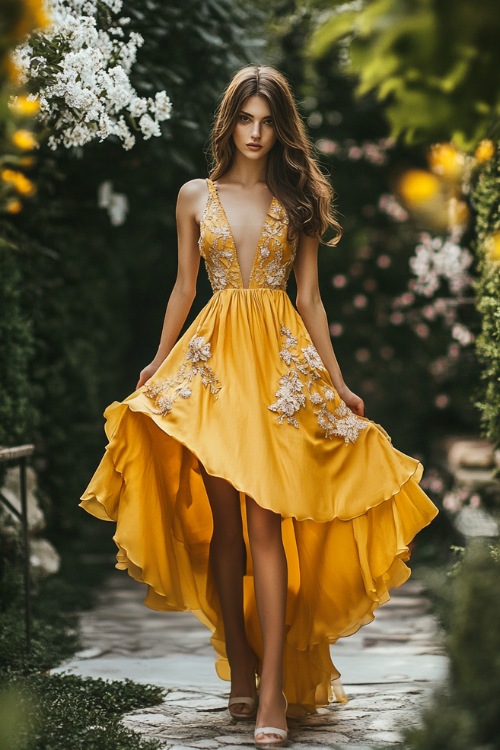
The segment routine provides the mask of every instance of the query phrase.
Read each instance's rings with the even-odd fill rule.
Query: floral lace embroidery
[[[146,383],[144,394],[149,398],[154,399],[158,408],[153,410],[153,413],[165,416],[169,414],[176,399],[180,397],[185,399],[191,397],[192,391],[189,385],[195,376],[199,373],[203,385],[209,388],[211,393],[216,397],[222,386],[211,367],[205,363],[211,356],[210,343],[206,342],[204,337],[195,335],[189,340],[188,349],[185,356],[185,360],[178,371],[173,377],[163,380]]]
[[[233,238],[223,207],[219,199],[215,185],[209,179],[208,184],[209,193],[200,224],[200,234],[198,242],[201,255],[204,259],[213,292],[230,288],[244,288]],[[287,282],[295,257],[297,242],[288,242],[287,235],[289,221],[285,210],[276,198],[273,198],[260,235],[250,275],[248,288],[265,288],[285,290]]]
[[[241,280],[238,265],[235,261],[232,249],[232,241],[230,229],[225,219],[222,207],[215,193],[215,187],[210,186],[208,199],[204,209],[200,224],[200,235],[198,241],[200,253],[204,259],[212,288],[214,292],[228,288],[237,288],[241,286]]]
[[[263,228],[259,246],[254,262],[249,285],[259,287],[285,290],[287,282],[296,254],[297,242],[288,243],[287,236],[289,220],[286,212],[279,203],[273,201],[277,207],[272,206]],[[288,258],[286,252],[285,242],[289,247]]]
[[[368,426],[368,422],[361,419],[350,410],[342,399],[337,407],[332,412],[328,408],[328,402],[334,402],[337,394],[328,384],[318,383],[321,377],[319,370],[326,370],[316,349],[312,344],[301,349],[302,356],[297,352],[298,340],[282,322],[279,331],[285,338],[283,347],[279,353],[280,357],[290,369],[279,380],[280,387],[275,394],[277,400],[267,408],[279,414],[278,421],[281,425],[284,420],[298,429],[299,423],[295,415],[302,408],[306,406],[308,396],[311,405],[320,407],[318,411],[314,411],[325,438],[344,437],[345,444],[356,442],[360,432]],[[301,379],[301,374],[305,379],[305,384]]]

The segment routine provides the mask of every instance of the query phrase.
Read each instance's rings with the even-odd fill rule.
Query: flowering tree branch
[[[136,138],[134,132],[140,132],[145,139],[161,135],[160,123],[171,116],[171,102],[165,91],[159,91],[149,97],[140,97],[131,83],[130,74],[144,40],[140,33],[125,31],[131,19],[120,15],[124,3],[120,0],[46,0],[51,21],[49,28],[34,33],[16,52],[15,59],[23,79],[30,92],[30,98],[39,102],[39,120],[48,129],[48,146],[54,150],[60,145],[70,148],[84,145],[96,139],[102,141],[111,136],[118,137],[125,149],[133,148]]]

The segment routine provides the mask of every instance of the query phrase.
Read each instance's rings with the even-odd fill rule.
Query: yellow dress
[[[146,384],[121,402],[115,401],[105,409],[107,450],[80,502],[83,508],[100,519],[116,521],[117,566],[148,586],[145,604],[155,610],[190,610],[212,632],[211,641],[217,654],[216,669],[221,678],[230,679],[220,608],[209,566],[209,544],[214,524],[198,461],[212,474],[227,479],[240,493],[248,558],[243,593],[248,641],[259,656],[262,652],[245,515],[245,494],[282,516],[282,531],[288,566],[287,626],[285,652],[285,693],[290,704],[308,711],[333,699],[332,682],[340,676],[331,661],[329,645],[373,620],[375,609],[389,599],[389,588],[401,585],[408,577],[409,541],[438,514],[435,506],[419,486],[423,468],[419,461],[398,451],[381,425],[353,413],[338,395],[301,318],[285,292],[297,245],[287,240],[288,215],[274,196],[259,238],[248,287],[244,287],[231,230],[214,183],[207,181],[209,193],[201,222],[199,244],[214,294]]]

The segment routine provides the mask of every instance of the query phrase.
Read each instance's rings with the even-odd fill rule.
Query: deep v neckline
[[[213,181],[209,179],[209,181],[213,187],[217,201],[226,224],[235,258],[235,261],[238,271],[239,278],[243,289],[249,289],[253,277],[256,260],[259,252],[260,244],[272,210],[277,199],[273,194],[258,235],[256,247],[253,256],[248,283],[248,287],[244,285],[235,239],[226,211],[220,197],[217,187]]]

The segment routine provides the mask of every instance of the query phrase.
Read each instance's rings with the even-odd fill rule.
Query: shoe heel
[[[288,729],[284,730],[279,728],[268,726],[263,727],[256,727],[254,733],[254,742],[256,747],[262,750],[271,750],[286,746],[288,742]],[[285,700],[285,719],[288,706],[288,702],[283,690],[282,693]],[[280,737],[280,740],[269,738],[274,735]],[[259,740],[256,738],[260,735],[264,735],[264,739]]]

